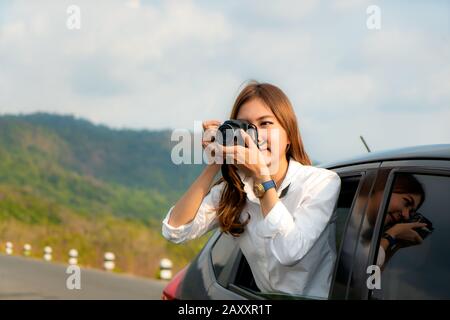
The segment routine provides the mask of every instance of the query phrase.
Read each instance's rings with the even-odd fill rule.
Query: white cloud
[[[270,0],[246,0],[246,7],[250,9],[252,14],[256,16],[261,18],[276,19],[283,19],[289,21],[298,21],[314,12],[319,6],[319,0],[301,0],[303,1],[293,0],[276,1]]]
[[[82,12],[82,28],[78,32],[66,29],[67,7],[72,2],[47,0],[38,2],[14,1],[7,9],[8,19],[0,23],[0,112],[29,112],[40,110],[74,114],[117,127],[152,128],[183,127],[192,128],[193,121],[211,118],[226,119],[242,82],[251,78],[274,83],[285,91],[293,103],[313,158],[324,161],[364,151],[358,135],[363,134],[374,149],[422,143],[450,141],[450,133],[442,119],[448,119],[450,106],[450,45],[431,29],[412,28],[401,24],[402,9],[386,3],[382,9],[390,11],[380,31],[371,32],[366,29],[364,1],[334,2],[334,11],[329,9],[330,3],[315,1],[269,1],[265,4],[257,1],[231,3],[229,10],[219,11],[213,2],[173,1],[151,2],[126,0],[102,1],[77,0]],[[338,19],[333,15],[339,10]]]
[[[402,101],[414,107],[421,109],[432,109],[449,108],[450,96],[450,65],[448,61],[450,54],[450,46],[448,42],[441,41],[438,35],[425,34],[422,30],[401,30],[392,28],[381,32],[371,33],[363,40],[363,54],[368,66],[367,72],[373,76],[375,80],[380,86],[380,94],[378,102],[390,100],[395,103]]]
[[[338,110],[342,112],[348,112],[357,109],[363,109],[366,111],[373,107],[373,99],[375,98],[376,86],[373,80],[368,74],[354,74],[337,74],[333,75],[321,82],[316,83],[314,86],[310,86],[311,92],[305,95],[309,102],[316,106],[319,106],[325,112]]]
[[[357,9],[366,8],[374,2],[373,0],[336,0],[332,1],[332,8],[336,9],[338,11],[347,11]],[[365,14],[365,10],[360,12],[363,16]]]
[[[154,115],[165,110],[191,108],[196,115],[205,107],[202,103],[211,103],[211,95],[223,94],[224,88],[235,87],[237,82],[229,83],[233,77],[225,73],[219,76],[208,73],[207,65],[202,65],[203,60],[215,53],[210,50],[230,37],[231,28],[220,13],[203,10],[190,1],[176,2],[172,1],[166,2],[160,7],[142,6],[138,9],[128,9],[122,1],[93,3],[86,1],[77,2],[81,9],[82,27],[80,31],[70,31],[65,28],[66,3],[56,4],[50,2],[33,5],[23,2],[15,2],[11,10],[12,22],[1,26],[0,55],[10,64],[0,75],[0,81],[10,83],[1,89],[1,112],[28,112],[34,110],[42,110],[77,113],[99,122],[106,122],[116,126],[126,125],[162,127],[182,125],[184,119],[177,117],[167,120],[164,114]],[[196,83],[191,81],[193,76],[201,77],[195,90],[190,86]],[[112,94],[117,86],[121,89],[118,94]],[[21,94],[24,89],[27,94]]]
[[[141,5],[140,0],[130,0],[127,2],[127,6],[134,9],[140,8]]]
[[[450,134],[447,123],[450,118],[450,109],[439,111],[433,114],[410,114],[406,113],[400,114],[392,114],[388,116],[383,112],[374,110],[359,114],[348,115],[331,122],[323,122],[316,118],[307,117],[303,118],[303,134],[307,151],[323,163],[365,154],[367,152],[359,137],[362,134],[372,151],[376,151],[428,144],[448,144]]]

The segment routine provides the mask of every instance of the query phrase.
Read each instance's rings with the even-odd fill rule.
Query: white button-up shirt
[[[340,188],[340,178],[335,172],[326,169],[303,165],[291,159],[284,179],[277,192],[280,199],[264,218],[262,214],[259,200],[253,192],[253,179],[239,173],[244,184],[244,189],[247,194],[247,202],[241,214],[241,222],[251,216],[245,230],[236,240],[248,262],[258,288],[264,292],[280,292],[311,297],[327,298],[336,257],[335,230],[335,211]],[[203,200],[194,219],[187,224],[175,228],[168,223],[172,207],[163,221],[162,234],[168,240],[177,243],[196,238],[218,226],[216,210],[225,181],[224,182],[213,187]]]

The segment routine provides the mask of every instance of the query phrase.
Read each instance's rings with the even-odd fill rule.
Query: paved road
[[[0,299],[120,299],[160,299],[162,290],[167,283],[161,281],[135,277],[127,275],[121,275],[90,269],[81,269],[81,290],[69,290],[66,286],[66,280],[70,275],[66,273],[66,265],[54,263],[50,263],[33,259],[16,256],[7,256],[0,254]]]

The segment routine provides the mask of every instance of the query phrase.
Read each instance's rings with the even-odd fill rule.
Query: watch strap
[[[384,233],[383,237],[387,240],[388,240],[389,244],[390,249],[391,248],[393,247],[397,244],[397,240],[393,237],[387,233]]]
[[[276,184],[275,184],[274,180],[268,180],[270,181],[263,182],[262,185],[263,186],[265,191],[266,191],[272,188],[276,188]]]

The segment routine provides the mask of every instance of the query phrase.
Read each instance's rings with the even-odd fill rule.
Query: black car
[[[375,153],[369,153],[365,156],[321,166],[339,173],[341,180],[341,189],[336,212],[336,244],[337,258],[328,299],[450,299],[450,144],[414,147]],[[217,231],[190,265],[177,274],[164,290],[162,299],[314,299],[314,297],[297,296],[280,293],[260,292],[255,284],[249,265],[231,236]],[[379,258],[381,240],[388,226],[387,209],[390,205],[397,181],[417,181],[425,193],[419,209],[411,217],[412,221],[423,221],[426,226],[417,230],[423,240],[420,244],[402,245],[391,253]],[[412,182],[407,187],[414,187]],[[399,199],[404,202],[410,199]]]

